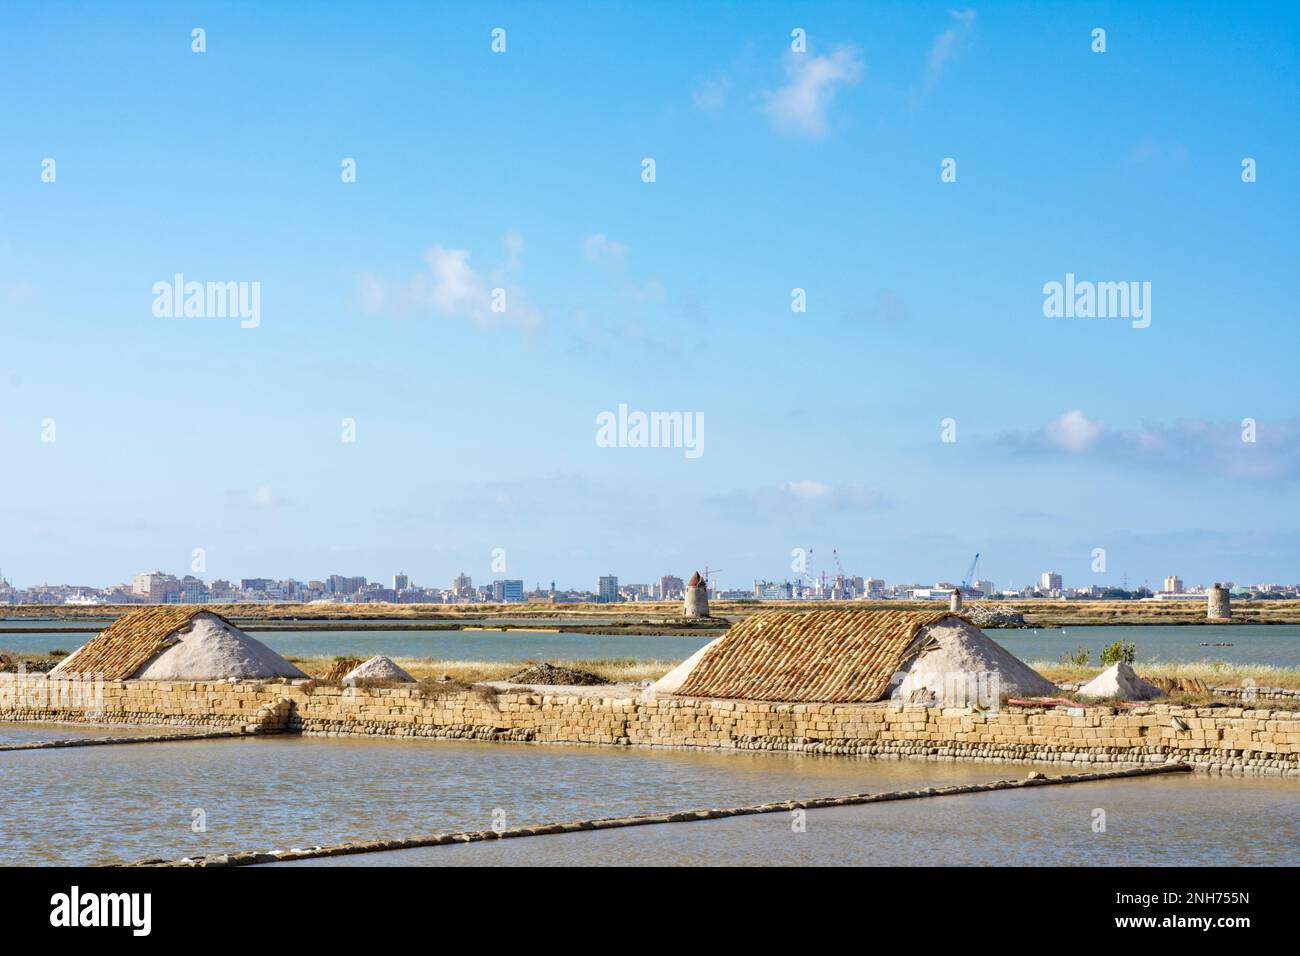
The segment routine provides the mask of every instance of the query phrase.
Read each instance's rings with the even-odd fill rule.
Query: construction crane
[[[962,579],[961,588],[965,591],[975,579],[975,575],[977,570],[980,557],[980,553],[976,553],[963,581]]]
[[[703,573],[706,587],[706,593],[716,590],[711,586],[710,580],[711,576],[719,573],[724,569],[710,569],[706,563]]]
[[[838,555],[837,549],[832,548],[832,554],[839,576],[847,580],[843,565]]]

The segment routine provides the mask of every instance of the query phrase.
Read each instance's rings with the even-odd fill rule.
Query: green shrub
[[[1102,649],[1099,660],[1102,667],[1108,667],[1118,662],[1123,662],[1131,665],[1135,662],[1136,650],[1135,642],[1127,642],[1117,641]]]
[[[1091,652],[1087,647],[1079,647],[1073,651],[1065,653],[1060,660],[1060,663],[1067,666],[1084,667],[1090,666]]]

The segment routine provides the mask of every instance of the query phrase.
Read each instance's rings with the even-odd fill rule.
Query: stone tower
[[[685,588],[684,616],[688,618],[706,618],[710,617],[707,592],[707,583],[697,570],[692,576]]]
[[[1230,601],[1230,594],[1229,589],[1216,581],[1209,592],[1207,608],[1207,619],[1214,620],[1226,620],[1232,617]]]
[[[962,610],[962,594],[960,588],[954,588],[950,596],[949,609],[953,612],[958,612]]]

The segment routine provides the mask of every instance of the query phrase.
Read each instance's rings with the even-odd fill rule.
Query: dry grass
[[[644,602],[620,604],[554,604],[540,602],[523,604],[341,604],[333,605],[267,604],[213,605],[214,610],[237,621],[366,619],[375,620],[393,619],[441,621],[500,617],[537,620],[581,618],[635,620],[679,617],[682,611],[681,602]],[[987,602],[1021,611],[1030,627],[1094,624],[1205,624],[1205,598],[1165,602],[1016,600]],[[748,601],[711,601],[712,614],[736,620],[766,609],[820,610],[854,608],[921,610],[935,607],[931,601],[768,602]],[[1234,623],[1300,623],[1300,600],[1232,600]],[[131,610],[139,610],[140,605],[74,606],[18,605],[4,608],[5,618],[39,617],[64,619],[114,617]]]
[[[1191,663],[1135,663],[1134,668],[1140,676],[1148,679],[1163,678],[1177,679],[1184,678],[1198,679],[1213,687],[1239,687],[1248,679],[1258,688],[1275,688],[1300,689],[1300,669],[1263,665],[1236,664],[1220,662],[1195,662]],[[1081,667],[1057,662],[1028,662],[1031,667],[1055,683],[1070,681],[1089,681],[1106,669],[1099,666]]]
[[[483,681],[503,681],[525,667],[538,661],[495,662],[452,660],[437,660],[429,658],[394,658],[395,662],[418,680],[436,679],[445,674],[454,682],[467,685]],[[556,665],[590,672],[618,683],[636,683],[656,680],[668,672],[678,662],[618,659],[614,660],[558,660],[549,662]],[[334,661],[333,657],[320,656],[305,658],[290,658],[291,662],[312,676],[321,676],[329,671]]]

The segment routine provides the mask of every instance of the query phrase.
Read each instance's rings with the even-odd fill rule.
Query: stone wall
[[[0,675],[0,720],[93,720],[100,723],[278,730],[314,735],[361,735],[758,750],[1077,764],[1151,764],[1177,758],[1205,771],[1281,773],[1300,777],[1300,712],[1236,707],[1184,708],[1159,703],[1130,709],[1005,707],[993,714],[966,708],[898,708],[888,704],[818,705],[668,698],[655,701],[519,691],[496,694],[474,690],[431,691],[405,687],[350,689],[301,683],[106,682],[98,701],[41,698],[31,685],[41,678]]]

